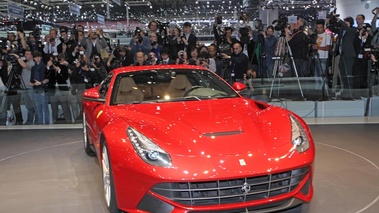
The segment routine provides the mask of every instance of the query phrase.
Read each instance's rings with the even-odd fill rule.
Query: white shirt
[[[25,87],[28,88],[32,88],[32,87],[29,82],[30,82],[31,74],[31,69],[35,64],[36,63],[32,60],[30,60],[25,63],[28,64],[29,68],[30,69],[24,68],[22,69],[21,76],[22,79],[25,84]],[[22,86],[23,88],[23,83]]]
[[[317,46],[321,47],[325,47],[332,44],[331,35],[326,32],[325,32],[321,34],[318,34],[318,37],[316,42]],[[327,59],[328,57],[329,51],[322,50],[318,50],[320,60],[321,59]]]

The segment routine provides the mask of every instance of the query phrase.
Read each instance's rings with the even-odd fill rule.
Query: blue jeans
[[[33,90],[31,89],[25,89],[27,90],[22,90],[22,100],[27,110],[27,119],[25,124],[33,124],[35,120],[36,121],[37,121],[35,109],[33,98]]]
[[[50,118],[50,114],[48,104],[48,96],[46,92],[42,92],[38,91],[39,92],[34,91],[33,94],[33,98],[35,105],[37,113],[37,120],[36,124],[49,124]]]

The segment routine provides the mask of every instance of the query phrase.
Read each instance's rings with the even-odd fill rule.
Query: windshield
[[[134,72],[130,72],[121,74],[116,78],[111,104],[122,104],[141,103],[162,102],[187,101],[196,101],[210,99],[229,98],[238,97],[238,94],[216,75],[208,70],[172,69],[165,69],[163,70],[149,70]]]

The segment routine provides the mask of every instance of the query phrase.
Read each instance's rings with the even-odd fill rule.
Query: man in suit
[[[357,31],[353,28],[354,20],[352,17],[348,17],[343,20],[338,21],[341,27],[339,34],[338,48],[337,49],[341,57],[339,63],[339,69],[341,73],[342,82],[344,86],[345,90],[341,90],[341,97],[346,98],[352,98],[350,91],[352,87],[352,83],[353,79],[351,77],[353,73],[353,67],[356,56],[356,46],[358,37],[357,36]]]
[[[94,32],[91,29],[89,32],[89,37],[87,38],[83,38],[81,42],[81,44],[85,49],[85,54],[88,61],[87,62],[88,65],[90,62],[89,60],[91,59],[93,55],[97,54],[100,55],[102,50],[104,50],[108,49],[108,46],[106,41],[102,35],[100,35],[98,31]]]
[[[196,48],[197,38],[193,33],[192,35],[192,27],[191,23],[187,22],[185,22],[183,26],[183,30],[184,36],[183,34],[182,41],[184,42],[185,46],[185,51],[187,52],[187,56],[190,56],[191,54],[191,50],[194,48]]]
[[[169,57],[169,51],[165,48],[163,48],[160,52],[161,60],[159,61],[161,65],[162,64],[174,64],[176,63],[175,60],[174,60],[170,58]]]

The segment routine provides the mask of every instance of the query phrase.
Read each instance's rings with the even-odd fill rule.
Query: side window
[[[109,88],[112,77],[112,74],[109,74],[101,83],[99,88],[100,98],[105,99],[107,93]]]

